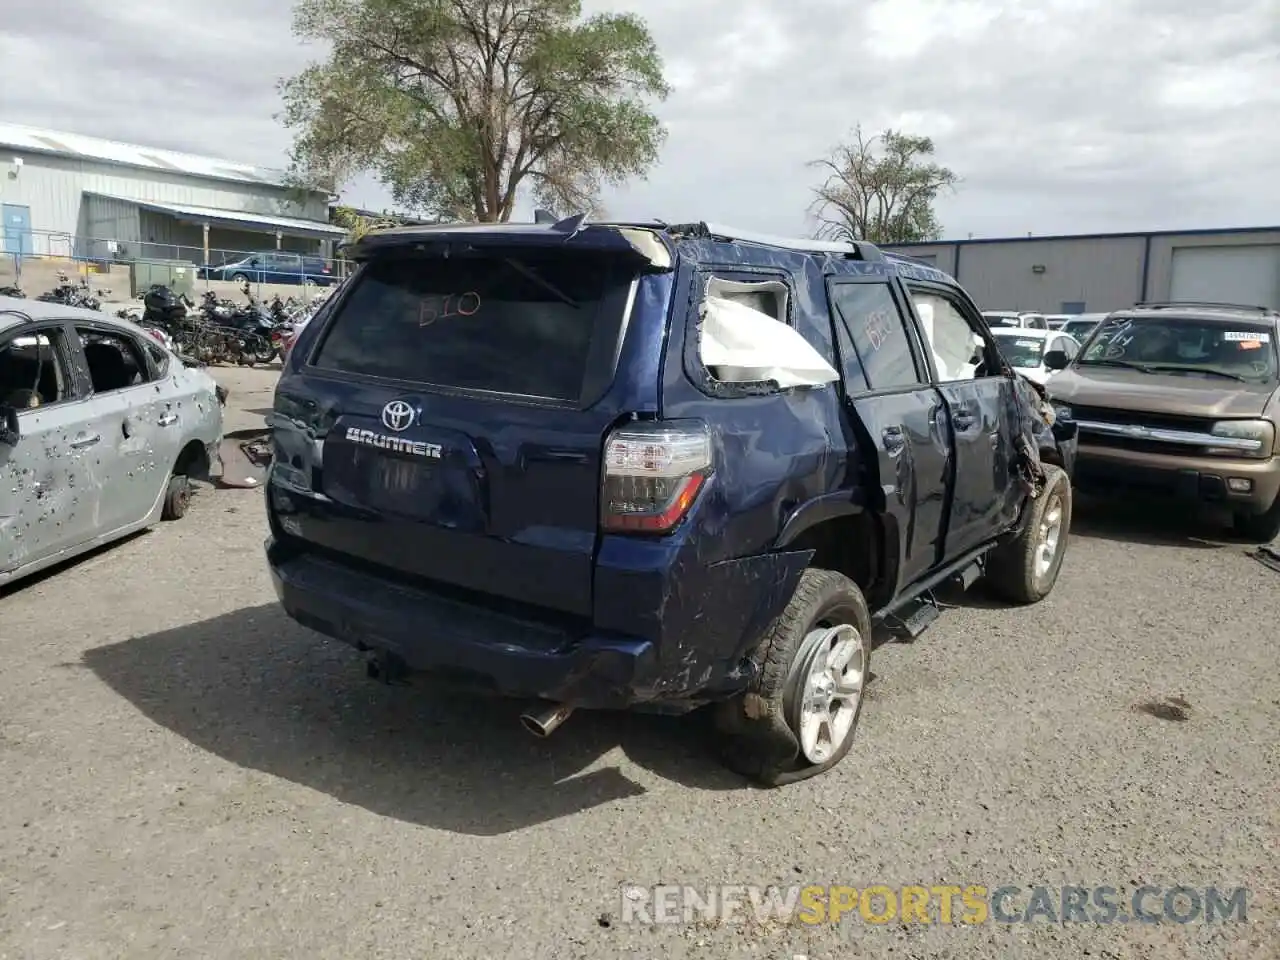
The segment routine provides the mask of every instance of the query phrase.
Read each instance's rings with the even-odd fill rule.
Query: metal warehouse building
[[[1280,226],[1252,228],[945,241],[885,247],[928,262],[957,277],[984,310],[1034,310],[1046,313],[1104,312],[1154,300],[1192,300],[1239,303],[1280,308]]]
[[[330,195],[317,191],[300,195],[286,184],[283,173],[244,164],[36,128],[0,123],[0,251],[11,254],[102,260],[175,259],[202,262],[216,261],[220,251],[279,250],[328,255],[331,242],[346,232],[328,223]]]

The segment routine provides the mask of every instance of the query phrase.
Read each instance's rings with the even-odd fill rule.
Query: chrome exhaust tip
[[[549,704],[536,709],[532,709],[521,714],[520,719],[521,724],[531,733],[540,738],[548,737],[573,713],[574,707],[563,704]]]

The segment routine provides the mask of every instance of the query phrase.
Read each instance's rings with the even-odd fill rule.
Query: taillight
[[[605,443],[601,523],[604,530],[612,532],[667,533],[685,517],[711,473],[712,457],[710,436],[704,424],[662,423],[634,423],[613,431]]]

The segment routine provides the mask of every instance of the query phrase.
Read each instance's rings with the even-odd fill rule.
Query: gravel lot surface
[[[697,721],[578,714],[545,743],[520,729],[517,704],[477,702],[426,687],[386,687],[367,680],[358,655],[292,624],[277,608],[260,551],[266,530],[259,490],[206,490],[186,517],[0,594],[0,630],[11,653],[0,680],[0,958],[495,958],[949,958],[1280,958],[1280,670],[1280,577],[1194,519],[1081,503],[1058,589],[1039,607],[1013,610],[970,596],[913,643],[881,646],[858,743],[833,774],[776,791],[753,790],[715,764]],[[1250,887],[1249,923],[1129,925],[830,926],[684,925],[656,928],[622,923],[618,889],[623,883],[1095,885],[1136,886]],[[266,371],[221,371],[242,410],[269,407],[273,375]],[[260,414],[243,412],[227,429],[260,423]]]

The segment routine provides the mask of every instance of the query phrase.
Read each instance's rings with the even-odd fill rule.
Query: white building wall
[[[327,222],[328,213],[327,198],[315,193],[303,205],[295,204],[286,188],[214,181],[177,173],[143,170],[99,162],[39,154],[15,152],[25,160],[17,176],[0,175],[0,202],[29,206],[36,253],[66,254],[71,251],[43,250],[42,234],[60,234],[70,238],[88,226],[83,194],[89,192],[142,201],[177,203],[278,216],[288,216]]]

